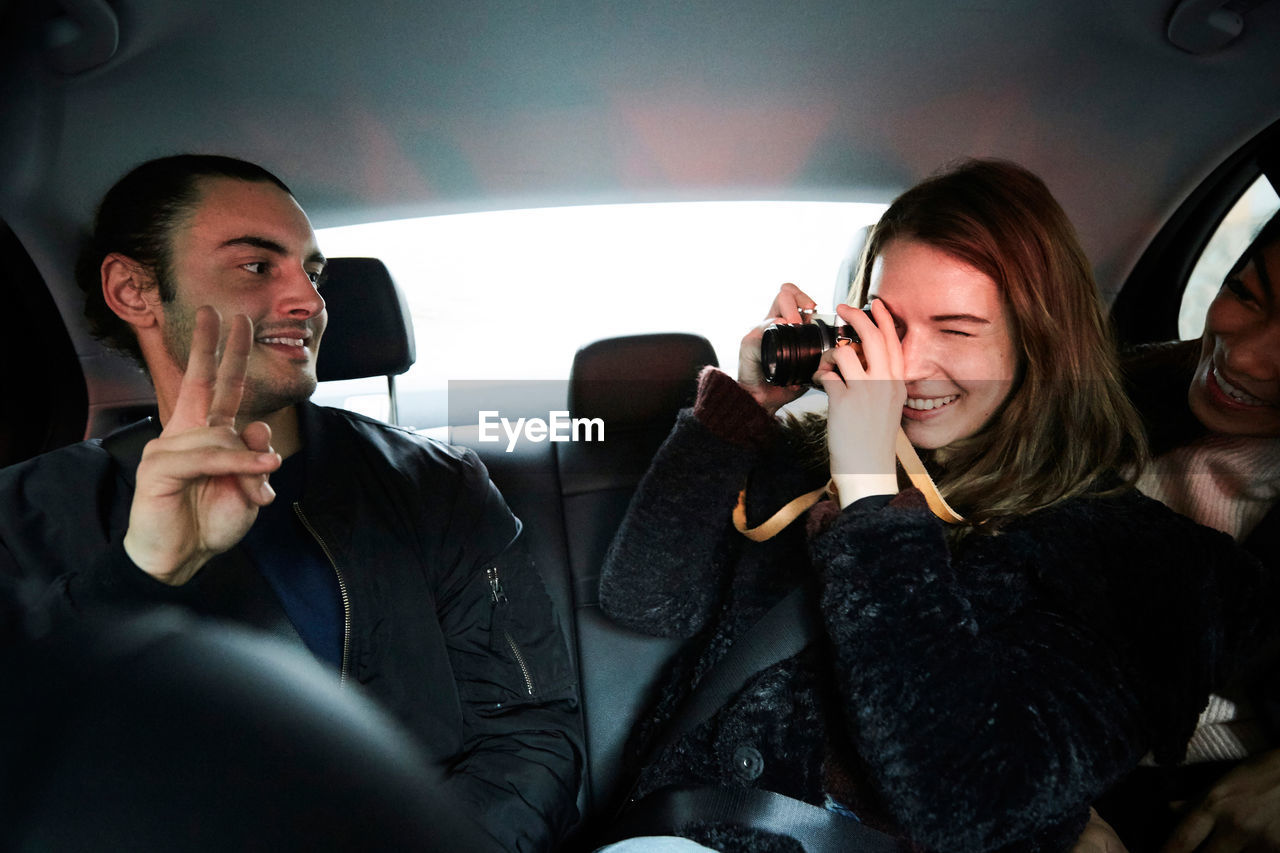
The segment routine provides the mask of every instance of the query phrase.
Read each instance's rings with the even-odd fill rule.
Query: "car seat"
[[[390,403],[390,423],[399,423],[395,377],[404,373],[416,362],[416,352],[413,322],[405,298],[382,261],[375,258],[332,258],[327,261],[320,289],[328,310],[328,320],[317,362],[317,377],[320,382],[386,376]]]

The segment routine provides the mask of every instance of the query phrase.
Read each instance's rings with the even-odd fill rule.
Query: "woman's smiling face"
[[[1199,363],[1187,396],[1193,413],[1211,431],[1232,435],[1280,437],[1280,296],[1274,289],[1280,282],[1280,242],[1264,247],[1227,278],[1207,311]]]
[[[941,448],[979,432],[998,413],[1009,396],[1018,373],[1019,355],[1010,318],[998,287],[990,277],[937,248],[912,238],[898,238],[887,244],[875,263],[869,296],[881,299],[894,317],[903,348],[907,402],[902,411],[902,426],[913,445],[927,449]]]

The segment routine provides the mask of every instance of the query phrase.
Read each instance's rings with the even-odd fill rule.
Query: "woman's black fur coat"
[[[1009,524],[997,535],[969,535],[951,553],[940,523],[911,489],[889,500],[869,498],[838,512],[829,502],[810,511],[809,537],[800,521],[765,543],[751,543],[733,530],[729,518],[739,490],[748,480],[748,523],[759,524],[785,502],[825,481],[825,471],[804,470],[774,421],[724,373],[706,373],[695,410],[683,413],[643,481],[605,561],[600,596],[603,609],[618,623],[652,634],[693,638],[674,665],[656,708],[632,739],[632,762],[642,762],[636,796],[671,785],[758,787],[822,805],[828,796],[919,849],[945,852],[1070,850],[1095,798],[1150,750],[1161,763],[1178,761],[1210,690],[1227,676],[1221,665],[1259,632],[1257,598],[1266,595],[1259,566],[1221,533],[1203,528],[1133,491],[1114,498],[1072,500]],[[827,636],[800,655],[758,673],[728,705],[656,756],[638,757],[688,692],[732,643],[779,598],[806,577],[816,581],[814,601]],[[724,851],[798,850],[790,839],[739,832],[732,827],[688,826],[683,834]],[[824,529],[814,519],[834,515]]]

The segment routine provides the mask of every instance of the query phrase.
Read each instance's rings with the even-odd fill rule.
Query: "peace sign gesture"
[[[231,548],[243,538],[257,517],[258,509],[275,499],[266,476],[280,466],[282,458],[271,449],[268,424],[253,421],[238,431],[234,422],[243,395],[248,357],[252,342],[252,324],[245,315],[233,316],[221,359],[216,354],[223,320],[213,307],[198,308],[188,361],[172,414],[159,437],[145,446],[137,471],[137,483],[123,545],[131,560],[154,578],[173,586],[187,583],[210,558]]]

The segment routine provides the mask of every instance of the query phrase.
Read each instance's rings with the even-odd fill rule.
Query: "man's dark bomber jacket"
[[[298,407],[308,488],[295,510],[320,542],[339,575],[346,608],[342,680],[356,682],[391,711],[418,737],[430,757],[451,766],[454,794],[475,807],[478,820],[508,850],[544,849],[574,821],[582,752],[576,685],[551,600],[519,543],[520,527],[475,454],[349,412],[307,404]],[[49,583],[63,609],[80,612],[108,605],[176,604],[203,615],[230,619],[300,642],[269,587],[239,546],[209,562],[189,584],[175,589],[150,578],[130,561],[122,547],[141,448],[159,432],[156,424],[143,421],[102,440],[86,441],[0,471],[0,574]]]

